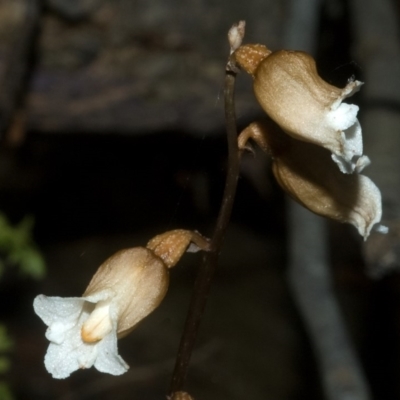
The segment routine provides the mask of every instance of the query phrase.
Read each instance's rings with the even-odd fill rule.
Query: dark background
[[[10,383],[16,399],[160,399],[165,398],[200,256],[188,253],[171,272],[171,287],[163,304],[130,335],[119,342],[119,352],[132,369],[120,378],[104,375],[95,370],[79,371],[64,381],[55,380],[44,370],[43,359],[47,346],[44,323],[33,313],[32,301],[40,293],[52,296],[79,296],[102,261],[121,248],[145,245],[153,235],[175,228],[196,229],[208,237],[212,233],[224,186],[227,149],[223,116],[223,78],[228,49],[226,34],[232,23],[244,18],[248,24],[245,41],[262,43],[274,50],[282,47],[290,7],[284,0],[212,1],[48,0],[42,3],[19,0],[0,3],[0,66],[0,79],[4,88],[0,103],[3,132],[0,147],[0,208],[14,224],[28,214],[35,216],[34,237],[48,264],[46,278],[38,282],[20,275],[15,268],[10,268],[0,283],[0,315],[14,341],[11,371],[3,378]],[[270,175],[268,160],[259,152],[244,158],[233,215],[186,384],[196,399],[322,399],[322,389],[312,349],[286,282],[287,249],[285,198]],[[375,399],[388,400],[399,398],[400,280],[395,271],[378,280],[369,278],[361,240],[353,228],[331,223],[329,249],[335,288],[351,335]],[[318,7],[317,60],[321,75],[329,82],[342,87],[350,76],[366,81],[369,52],[359,45],[354,5],[344,0],[325,1]],[[382,178],[384,203],[390,206],[389,220],[397,218],[398,170],[378,153],[374,179]],[[262,113],[252,96],[250,77],[241,74],[237,84],[237,112],[239,129]],[[362,92],[353,99],[361,107],[360,119],[370,110],[391,113],[390,118],[399,118],[399,100],[384,92],[381,97]],[[393,88],[398,77],[384,73],[387,66],[400,75],[396,34],[388,59],[380,68]],[[398,27],[398,2],[392,2],[393,17]],[[397,139],[399,129],[395,122],[388,128]],[[376,137],[368,140],[372,160]],[[387,145],[398,155],[397,141]],[[385,19],[378,21],[385,32]]]

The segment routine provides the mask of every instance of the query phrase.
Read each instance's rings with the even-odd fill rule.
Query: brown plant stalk
[[[239,172],[239,152],[237,142],[237,133],[235,109],[234,92],[236,75],[238,71],[231,59],[229,59],[226,68],[224,91],[224,98],[225,114],[228,149],[228,162],[226,182],[222,201],[217,221],[210,245],[210,251],[205,253],[195,282],[192,296],[176,360],[169,391],[171,397],[183,389],[191,357],[201,321],[205,308],[213,277],[217,267],[219,256],[232,211],[236,191]],[[244,22],[240,22],[238,25],[234,25],[229,33],[229,39],[231,46],[231,53],[240,45],[244,32]],[[233,40],[231,34],[233,30],[235,32]]]

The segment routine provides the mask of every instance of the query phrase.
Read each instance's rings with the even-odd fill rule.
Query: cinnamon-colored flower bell
[[[330,158],[329,151],[313,144],[296,140],[285,134],[272,121],[251,123],[239,136],[239,148],[244,149],[249,138],[253,139],[259,144],[261,148],[272,156],[273,162],[273,172],[280,186],[295,200],[316,214],[341,222],[349,223],[355,226],[362,237],[366,239],[369,235],[372,228],[384,233],[388,230],[380,224],[382,214],[381,193],[374,183],[367,177],[359,173],[347,174],[341,173]]]
[[[343,103],[343,100],[358,91],[362,83],[351,79],[344,88],[338,88],[324,81],[318,74],[314,60],[309,54],[299,51],[288,51],[284,50],[272,52],[262,45],[256,44],[248,44],[240,47],[234,53],[235,59],[238,65],[253,77],[253,85],[256,98],[266,113],[287,133],[294,138],[321,146],[329,150],[332,154],[333,159],[343,173],[350,173],[361,170],[368,162],[368,157],[362,157],[363,147],[361,127],[357,118],[358,109],[356,105]]]
[[[34,301],[34,310],[48,326],[46,336],[50,343],[45,359],[45,366],[54,378],[67,378],[74,370],[88,368],[94,365],[99,371],[119,375],[127,371],[129,367],[119,355],[117,348],[117,339],[127,335],[142,320],[158,306],[166,294],[169,282],[169,269],[175,265],[185,251],[208,250],[208,241],[196,232],[184,230],[174,230],[155,237],[148,243],[147,247],[139,247],[122,250],[113,255],[100,266],[82,296],[69,298],[37,296]]]

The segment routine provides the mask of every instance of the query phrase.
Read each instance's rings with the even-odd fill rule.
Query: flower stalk
[[[219,256],[233,207],[239,173],[239,152],[238,147],[234,95],[235,82],[238,68],[234,60],[230,56],[226,68],[224,98],[226,127],[228,146],[228,164],[226,182],[222,202],[213,236],[210,245],[210,251],[205,254],[196,279],[183,334],[181,339],[169,390],[171,398],[175,393],[180,392],[183,388],[201,320],[204,312],[213,277],[217,267]],[[244,20],[233,26],[228,33],[231,54],[240,46],[244,35],[245,27]]]

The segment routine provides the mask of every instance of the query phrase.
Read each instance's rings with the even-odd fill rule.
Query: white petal
[[[360,87],[365,83],[355,80],[357,81],[350,81],[343,90],[342,93],[335,102],[332,103],[331,108],[333,110],[337,109],[341,104],[344,99],[349,97],[360,90]]]
[[[358,173],[362,172],[365,168],[371,164],[371,161],[368,156],[364,155],[357,160],[356,165],[356,172]]]
[[[343,152],[346,158],[350,160],[355,157],[358,157],[362,155],[363,151],[362,133],[361,126],[357,118],[354,123],[342,132],[343,148]]]
[[[47,371],[51,374],[53,378],[59,379],[63,379],[69,377],[71,373],[78,369],[79,367],[77,358],[71,357],[69,356],[70,352],[70,348],[64,345],[64,346],[52,343],[50,343],[44,361]]]
[[[332,158],[337,164],[341,172],[346,173],[353,173],[358,167],[358,160],[362,155],[363,151],[362,132],[360,123],[356,117],[358,112],[358,106],[343,103],[335,110],[328,112],[327,117],[327,122],[329,126],[337,132],[340,145],[340,150],[333,153]]]
[[[46,325],[50,325],[55,322],[61,321],[62,322],[69,322],[76,321],[79,317],[85,301],[83,298],[76,298],[48,297],[44,295],[38,295],[35,299],[33,304],[36,314],[44,321]]]
[[[377,186],[373,183],[371,179],[363,175],[359,175],[359,193],[358,200],[353,209],[349,215],[349,222],[355,226],[360,234],[366,240],[369,235],[372,228],[376,229],[383,233],[385,227],[381,228],[382,226],[378,223],[381,221],[382,213],[381,193]]]
[[[47,330],[45,335],[48,340],[56,344],[60,344],[64,342],[66,338],[68,332],[72,328],[73,328],[76,323],[77,322],[66,323],[59,321],[60,322],[55,322],[51,324]]]
[[[117,346],[117,340],[116,331],[115,329],[98,343],[98,353],[97,358],[94,364],[95,368],[102,372],[108,373],[114,375],[120,375],[126,372],[129,368],[128,364],[119,356]]]
[[[355,123],[359,107],[353,104],[341,103],[337,109],[328,112],[327,116],[328,122],[333,129],[340,130],[345,130],[351,126]]]
[[[373,230],[379,233],[383,234],[387,234],[389,232],[389,228],[386,226],[380,224],[376,224],[373,228]]]
[[[68,377],[74,370],[85,368],[90,368],[95,361],[97,354],[97,349],[98,343],[94,344],[87,344],[82,341],[81,334],[81,326],[83,322],[88,316],[88,311],[83,311],[73,327],[63,333],[64,337],[63,341],[60,343],[51,342],[47,351],[45,358],[45,365],[48,372],[51,373],[54,378],[61,379]]]
[[[342,156],[336,155],[337,154],[332,154],[331,156],[333,161],[336,163],[340,171],[345,174],[350,174],[354,171],[355,165],[354,167],[354,163],[348,162],[348,160]]]

